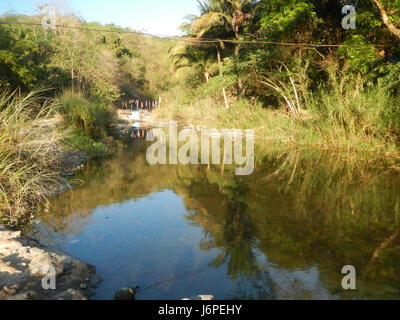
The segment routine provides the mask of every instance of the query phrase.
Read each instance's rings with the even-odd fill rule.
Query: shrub
[[[81,129],[72,129],[63,140],[66,148],[74,149],[78,149],[87,153],[87,154],[90,159],[104,158],[110,155],[110,151],[108,147],[104,144],[100,142],[97,142],[90,137],[87,132]]]
[[[218,76],[210,78],[209,82],[203,84],[197,88],[196,93],[196,97],[200,99],[205,98],[211,98],[215,102],[219,102],[223,100],[223,96],[222,89],[225,88],[227,93],[233,92],[237,81],[236,77],[231,75],[227,76]]]

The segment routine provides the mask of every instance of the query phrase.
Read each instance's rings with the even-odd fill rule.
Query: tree
[[[212,17],[212,12],[222,12],[221,2],[212,0],[203,2],[199,1],[200,11],[200,16],[192,16],[188,18],[192,21],[189,26],[189,31],[193,32],[197,38],[218,38],[220,39],[228,37],[226,28],[221,25],[215,25],[210,21],[205,21]],[[214,45],[216,49],[218,65],[219,69],[219,74],[222,75],[222,65],[221,52],[225,47],[224,41],[220,41]],[[205,17],[203,22],[198,21]]]
[[[224,26],[226,30],[232,31],[235,37],[235,57],[239,60],[240,46],[239,42],[240,38],[240,33],[241,29],[247,20],[248,21],[251,17],[251,10],[255,1],[249,0],[212,0],[202,1],[198,0],[203,14],[195,20],[192,26],[192,30],[197,32],[201,36],[212,28]],[[240,77],[238,77],[238,93],[243,94],[243,86]]]
[[[190,68],[198,72],[202,73],[206,82],[208,82],[210,77],[214,72],[213,71],[216,65],[214,56],[212,48],[207,47],[191,46],[184,44],[173,49],[172,56],[175,66],[175,70],[183,68]]]
[[[47,66],[51,52],[50,47],[50,42],[40,30],[38,32],[34,29],[29,29],[22,25],[2,25],[0,27],[0,81],[2,86],[14,89],[19,88],[23,90],[28,90],[33,88],[33,86],[39,82],[45,82],[47,77]],[[18,19],[13,16],[6,16],[1,20],[10,21],[15,21]],[[27,22],[26,17],[23,21]]]

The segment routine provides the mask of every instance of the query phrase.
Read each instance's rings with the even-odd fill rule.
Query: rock
[[[198,296],[194,296],[190,298],[184,298],[181,300],[189,300],[206,301],[211,301],[215,300],[214,296],[212,295],[196,295]]]
[[[61,174],[62,176],[67,178],[72,177],[74,176],[74,172],[72,171],[67,171]]]
[[[116,292],[114,296],[114,300],[135,300],[136,293],[136,289],[125,287]]]
[[[32,259],[29,265],[29,267],[31,274],[43,277],[44,276],[48,275],[48,271],[47,267],[53,267],[55,271],[57,277],[63,273],[63,266],[60,261],[48,254],[43,250],[38,250],[37,248],[33,248],[29,252],[33,254]]]
[[[16,269],[9,265],[12,263],[8,262],[5,262],[1,260],[0,261],[0,272],[6,272],[10,274],[21,273],[23,273],[22,272]]]
[[[82,293],[76,290],[72,289],[69,289],[59,294],[54,296],[55,297],[50,298],[50,300],[87,300],[87,298],[86,297],[82,295]]]
[[[36,300],[38,297],[37,293],[33,291],[28,291],[30,292],[26,292],[12,296],[7,298],[7,300],[15,300],[19,301],[24,300]]]
[[[41,245],[37,240],[22,236],[20,232],[13,232],[4,228],[0,224],[0,300],[29,300],[33,299],[48,300],[57,299],[68,300],[82,300],[94,294],[94,290],[101,283],[101,277],[96,274],[95,267],[73,258],[58,250],[48,248]],[[42,277],[51,275],[48,267],[53,267],[55,272],[56,280],[56,290],[47,290],[42,287]]]
[[[68,170],[68,169],[72,169],[77,168],[88,160],[88,155],[84,152],[77,150],[73,150],[75,151],[67,151],[62,153],[60,157],[60,166]]]
[[[6,286],[5,285],[2,289],[2,291],[6,293],[7,294],[12,295],[16,294],[16,290],[12,288],[10,288]]]

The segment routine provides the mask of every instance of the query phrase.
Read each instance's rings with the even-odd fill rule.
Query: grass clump
[[[78,149],[88,153],[90,158],[101,158],[111,154],[108,146],[100,141],[107,137],[107,131],[115,118],[115,110],[110,106],[96,99],[86,97],[83,92],[76,90],[64,90],[58,97],[59,106],[58,110],[64,119],[65,126],[71,129],[64,141],[67,148]]]
[[[343,76],[339,78],[332,78],[329,86],[322,87],[316,94],[310,95],[309,102],[307,106],[308,111],[313,115],[312,120],[305,124],[310,128],[314,128],[315,133],[317,140],[327,145],[334,145],[362,150],[370,150],[394,152],[398,151],[398,138],[400,134],[399,118],[400,116],[400,103],[399,99],[390,94],[386,88],[377,86],[369,86],[358,79]]]
[[[44,201],[58,180],[57,162],[60,151],[60,142],[64,132],[55,126],[52,119],[56,104],[43,99],[44,90],[38,89],[25,96],[19,96],[14,93],[0,92],[0,215],[2,223],[14,224],[25,218]]]

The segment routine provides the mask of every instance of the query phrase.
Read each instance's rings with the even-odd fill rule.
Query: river
[[[37,219],[25,232],[47,245],[58,248],[79,259],[95,266],[103,280],[93,299],[112,299],[115,292],[122,287],[140,285],[137,300],[180,299],[200,294],[213,294],[217,300],[230,299],[400,299],[400,220],[400,176],[388,170],[374,167],[368,159],[358,160],[343,154],[317,150],[257,151],[255,171],[249,176],[235,176],[233,167],[227,166],[222,174],[220,166],[186,165],[150,165],[146,160],[147,142],[134,141],[125,146],[114,158],[99,162],[92,162],[75,178],[81,181],[77,186],[50,201],[50,205],[42,210]],[[347,265],[355,266],[357,290],[344,290],[342,286],[342,268]]]

